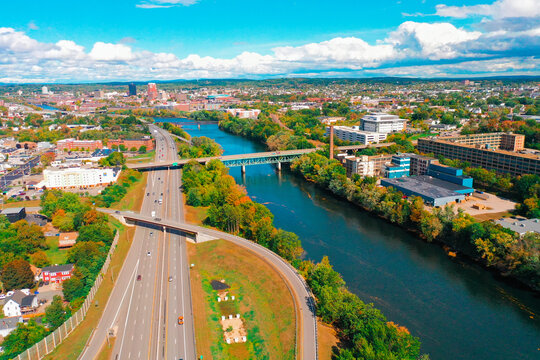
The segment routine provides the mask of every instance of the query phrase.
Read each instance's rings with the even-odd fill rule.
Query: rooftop
[[[392,185],[396,185],[396,187],[401,187],[410,191],[432,198],[439,198],[457,196],[463,195],[455,191],[460,190],[465,190],[469,188],[425,175],[420,176],[417,176],[382,180],[385,182]]]
[[[25,208],[23,207],[15,207],[13,208],[7,208],[3,210],[2,210],[1,214],[5,215],[12,214],[18,214],[25,210]]]
[[[540,219],[520,219],[522,220],[507,218],[501,218],[503,219],[495,220],[494,222],[521,235],[529,232],[533,232],[540,233]]]
[[[42,272],[58,272],[71,271],[74,265],[72,264],[62,264],[64,265],[59,265],[49,266],[42,268]]]

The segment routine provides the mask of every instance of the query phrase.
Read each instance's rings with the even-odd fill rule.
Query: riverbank
[[[364,210],[372,213],[415,234],[426,241],[449,247],[451,251],[462,254],[491,270],[495,270],[503,276],[512,278],[536,292],[540,291],[540,281],[537,270],[537,234],[528,234],[521,238],[516,234],[489,222],[478,222],[468,214],[456,212],[454,208],[448,205],[443,208],[434,208],[430,211],[426,210],[423,200],[417,196],[405,200],[401,193],[391,188],[377,187],[373,178],[366,178],[353,181],[345,176],[344,169],[337,160],[330,160],[317,153],[302,156],[291,164],[292,171],[300,175],[305,179],[358,206]],[[523,249],[527,246],[533,247],[529,249]]]

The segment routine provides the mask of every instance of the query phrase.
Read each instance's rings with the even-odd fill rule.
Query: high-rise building
[[[41,90],[42,94],[47,95],[49,93],[48,90],[47,86],[43,86]]]
[[[128,96],[136,96],[137,94],[137,89],[135,84],[134,83],[130,83],[128,86]]]
[[[147,95],[149,100],[152,100],[157,99],[158,95],[158,92],[157,87],[155,83],[148,83]]]

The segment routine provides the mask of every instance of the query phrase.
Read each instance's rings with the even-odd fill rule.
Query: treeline
[[[229,117],[218,124],[220,128],[230,133],[250,138],[262,143],[266,144],[269,149],[274,150],[286,150],[310,148],[316,147],[308,141],[304,135],[296,135],[284,129],[263,114],[261,114],[258,119],[241,119],[234,117]]]
[[[418,339],[410,335],[406,329],[387,321],[383,314],[370,304],[365,304],[355,295],[348,291],[339,273],[335,272],[325,257],[319,264],[301,259],[302,251],[301,243],[296,234],[275,228],[273,221],[273,215],[266,207],[251,200],[243,187],[239,186],[228,173],[228,169],[218,160],[214,160],[204,166],[193,161],[185,166],[183,172],[183,185],[187,203],[192,206],[208,206],[208,217],[204,220],[207,224],[254,241],[272,250],[287,260],[301,272],[311,287],[317,299],[318,312],[324,321],[333,325],[338,332],[341,342],[341,347],[335,355],[334,359],[371,359],[376,360],[419,359],[420,344]],[[423,360],[429,358],[422,355]]]
[[[173,134],[177,136],[181,137],[185,139],[190,139],[190,135],[181,127],[171,123],[167,122],[162,122],[161,124],[164,129]]]
[[[426,210],[423,200],[419,197],[404,198],[403,194],[391,187],[377,187],[375,178],[361,178],[357,175],[350,179],[346,177],[345,170],[337,160],[330,160],[317,152],[303,156],[291,164],[291,169],[305,178],[328,190],[393,223],[416,232],[428,241],[438,241],[472,258],[480,261],[487,266],[494,268],[504,275],[513,277],[536,290],[540,290],[540,234],[531,233],[521,237],[515,233],[489,221],[479,222],[461,210],[456,211],[451,204],[441,208],[435,208],[431,211]]]
[[[222,155],[223,151],[220,145],[210,138],[202,136],[203,137],[195,137],[191,139],[192,144],[191,145],[184,142],[178,142],[178,153],[180,157],[184,159],[191,158],[209,157]]]
[[[0,356],[0,360],[11,359],[36,343],[53,331],[79,309],[90,290],[105,260],[110,246],[115,236],[115,232],[109,223],[106,215],[98,212],[93,208],[82,202],[78,195],[55,190],[47,190],[41,197],[42,214],[52,219],[54,224],[63,226],[68,231],[78,231],[79,235],[75,245],[67,251],[67,263],[75,264],[71,278],[63,282],[63,297],[69,304],[64,306],[62,299],[56,296],[47,308],[40,324],[33,319],[26,324],[20,323],[5,339],[3,343],[4,351]],[[46,248],[45,238],[40,227],[32,228],[24,220],[8,226],[4,217],[0,217],[0,245],[2,253],[0,257],[0,262],[7,262],[2,269],[2,279],[4,286],[8,285],[9,289],[19,289],[33,286],[34,278],[26,257],[37,266],[29,252]],[[42,263],[42,267],[51,263]]]

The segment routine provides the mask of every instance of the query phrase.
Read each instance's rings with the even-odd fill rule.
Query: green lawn
[[[144,154],[137,155],[128,159],[127,160],[128,163],[140,163],[149,162],[153,160],[155,156],[155,150]]]
[[[49,249],[45,251],[52,265],[53,264],[65,264],[68,249],[58,249],[58,236],[52,236],[46,238],[47,245],[49,246]]]
[[[224,240],[218,240],[196,244],[188,244],[189,262],[196,264],[191,270],[192,295],[196,337],[198,355],[203,355],[205,359],[223,360],[244,359],[294,359],[294,349],[296,330],[294,301],[285,283],[274,269],[252,252]],[[220,322],[220,316],[239,313],[244,320],[248,336],[246,343],[230,344],[225,343]],[[217,293],[211,288],[210,281],[224,279],[231,287],[228,295],[235,295],[237,300],[233,302],[217,302]]]

